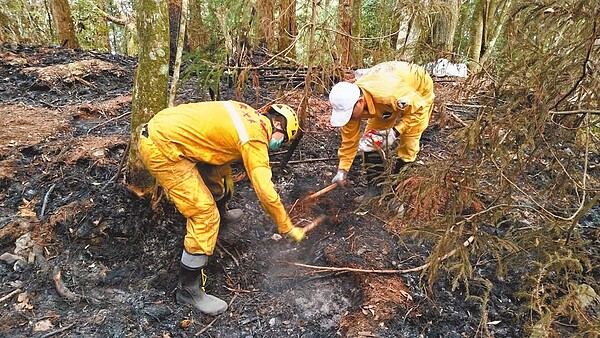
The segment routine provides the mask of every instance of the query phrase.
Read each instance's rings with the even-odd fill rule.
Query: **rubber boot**
[[[240,209],[227,209],[227,201],[225,197],[220,200],[216,201],[217,206],[221,219],[221,223],[233,223],[239,220],[243,215],[243,211]]]
[[[353,200],[357,203],[363,203],[367,201],[372,198],[376,197],[380,195],[382,191],[382,187],[379,185],[382,181],[382,175],[384,171],[384,160],[379,152],[363,152],[363,163],[365,168],[367,181],[367,188],[364,194],[357,197]]]
[[[186,304],[192,306],[196,309],[205,314],[213,316],[220,314],[226,311],[228,307],[227,303],[219,298],[205,293],[204,287],[207,279],[203,268],[197,269],[192,269],[182,264],[179,277],[179,282],[176,294],[176,299],[178,304]]]
[[[396,163],[395,164],[394,168],[392,172],[395,175],[397,175],[400,171],[407,163],[408,162],[405,162],[401,159],[397,159]]]

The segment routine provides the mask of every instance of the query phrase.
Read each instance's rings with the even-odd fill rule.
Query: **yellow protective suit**
[[[144,164],[164,189],[177,208],[187,219],[187,231],[184,241],[185,250],[191,254],[212,254],[216,243],[220,220],[213,195],[223,196],[223,178],[230,173],[229,163],[241,160],[262,206],[275,222],[280,233],[287,233],[293,228],[292,223],[271,180],[272,175],[269,163],[268,144],[272,134],[272,127],[268,118],[260,114],[248,105],[233,101],[222,101],[185,104],[162,110],[149,121],[147,127],[147,137],[140,135],[138,146],[139,152]]]
[[[420,149],[420,138],[422,133],[427,127],[430,119],[434,101],[433,82],[429,75],[422,67],[404,62],[394,61],[374,66],[372,71],[359,79],[354,83],[361,89],[366,101],[366,110],[362,118],[367,120],[366,130],[373,129],[383,130],[395,127],[401,135],[397,151],[397,156],[405,162],[414,162]],[[340,160],[338,169],[349,170],[357,153],[359,141],[361,137],[361,119],[352,119],[341,128],[342,139],[338,154]],[[406,103],[404,108],[400,106],[400,102]]]

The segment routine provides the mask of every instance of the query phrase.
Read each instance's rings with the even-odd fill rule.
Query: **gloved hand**
[[[377,134],[378,130],[372,129],[366,131],[360,139],[359,142],[358,150],[364,152],[372,152],[376,151],[381,148],[382,142],[383,144],[383,139],[381,135]]]
[[[335,176],[333,177],[332,182],[333,183],[337,183],[340,187],[344,187],[346,185],[347,181],[347,171],[339,168]]]
[[[375,133],[383,138],[382,145],[384,147],[389,147],[393,144],[397,137],[396,136],[396,131],[392,128],[385,130],[377,130]]]
[[[292,241],[298,242],[302,241],[305,237],[305,233],[303,229],[299,227],[295,226],[289,231],[289,232],[285,234],[287,239],[290,240],[294,240]]]

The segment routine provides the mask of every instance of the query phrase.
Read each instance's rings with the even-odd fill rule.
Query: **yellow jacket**
[[[362,90],[366,103],[366,108],[362,119],[367,119],[370,128],[382,130],[394,127],[401,134],[418,134],[427,128],[434,98],[433,87],[433,81],[429,75],[422,67],[404,62],[396,61],[374,66],[372,71],[354,83]],[[341,145],[338,151],[338,156],[340,160],[339,169],[349,170],[356,155],[360,138],[361,120],[351,119],[341,130]],[[400,117],[400,121],[396,123]]]
[[[254,189],[260,202],[265,210],[273,219],[277,225],[280,233],[287,233],[293,227],[292,223],[274,187],[271,169],[269,163],[268,144],[272,134],[272,127],[268,118],[258,113],[251,107],[243,103],[232,101],[204,102],[185,104],[163,110],[156,114],[148,123],[149,136],[154,143],[170,160],[175,161],[181,158],[185,158],[191,161],[205,163],[217,166],[242,161]],[[240,124],[236,129],[235,118]],[[235,116],[230,116],[229,107]]]

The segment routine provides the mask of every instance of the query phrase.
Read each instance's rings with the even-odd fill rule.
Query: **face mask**
[[[284,138],[282,136],[282,138],[278,140],[273,138],[270,140],[269,145],[269,150],[274,151],[275,151],[279,150],[283,142]]]

